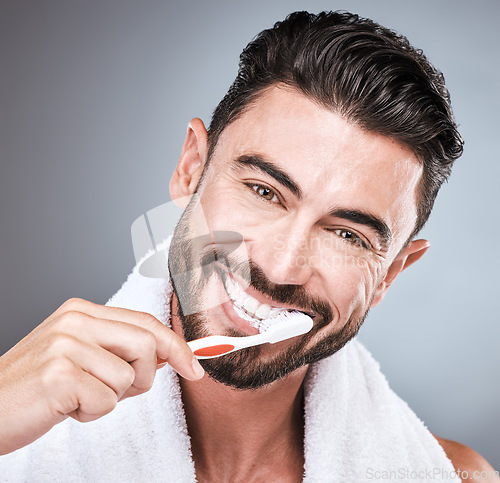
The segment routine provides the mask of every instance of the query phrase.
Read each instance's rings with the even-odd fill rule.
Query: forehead
[[[222,132],[214,154],[214,168],[223,172],[231,162],[240,156],[259,155],[280,167],[296,181],[304,195],[302,201],[319,212],[334,207],[361,209],[373,213],[385,220],[395,236],[408,237],[415,224],[418,187],[422,172],[421,164],[410,150],[388,137],[365,131],[336,113],[317,104],[295,89],[275,86],[263,92],[245,112]]]

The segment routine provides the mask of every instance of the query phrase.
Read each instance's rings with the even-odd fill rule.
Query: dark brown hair
[[[413,48],[405,37],[372,21],[347,12],[323,12],[316,15],[305,12],[294,12],[272,28],[262,31],[242,52],[237,76],[226,95],[215,109],[209,129],[209,160],[224,128],[239,117],[257,98],[263,90],[275,84],[281,83],[296,88],[320,104],[339,113],[366,130],[391,137],[411,149],[423,164],[423,173],[417,210],[418,216],[410,240],[417,234],[427,221],[439,189],[450,173],[453,162],[463,153],[463,142],[452,114],[449,94],[445,86],[443,75],[432,66],[421,51]]]

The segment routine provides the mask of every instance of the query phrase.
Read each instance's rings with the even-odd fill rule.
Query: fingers
[[[98,344],[132,364],[134,368],[141,375],[146,373],[143,354],[156,351],[156,357],[162,362],[166,362],[183,377],[190,380],[198,380],[205,374],[203,369],[185,341],[173,331],[165,326],[150,314],[119,308],[102,306],[80,299],[70,299],[55,312],[58,318],[51,318],[51,324],[56,320],[61,324],[61,319],[64,315],[67,324],[72,325],[72,329],[78,333],[84,332]],[[75,312],[84,313],[94,319],[89,323]],[[139,382],[133,385],[140,390],[145,377],[140,377]],[[146,382],[145,387],[150,383]]]
[[[204,372],[184,340],[172,331],[161,324],[154,317],[128,310],[127,319],[136,323],[123,322],[98,318],[79,312],[69,311],[61,314],[46,327],[46,331],[52,331],[50,341],[45,349],[45,357],[50,360],[63,361],[62,365],[65,370],[58,382],[51,380],[49,386],[59,386],[69,372],[73,380],[71,385],[74,389],[71,398],[65,397],[56,398],[57,402],[64,401],[63,405],[56,410],[61,413],[69,415],[80,421],[90,421],[110,412],[119,400],[147,392],[152,386],[159,361],[169,363],[181,376],[195,381],[203,376]],[[51,369],[50,374],[60,374],[62,371]],[[103,313],[108,311],[96,310],[93,313]],[[95,394],[95,399],[89,398],[89,394]],[[68,368],[64,361],[71,361]],[[145,329],[144,325],[154,330]],[[73,372],[76,367],[80,372]]]
[[[73,354],[73,359],[80,367],[100,380],[115,392],[119,400],[144,393],[152,387],[157,367],[167,363],[184,378],[191,380],[197,380],[204,376],[204,370],[184,340],[150,314],[119,308],[102,306],[82,299],[71,299],[66,302],[48,319],[46,327],[73,336],[73,349],[65,349],[65,354]],[[123,375],[119,378],[118,361],[108,357],[97,347],[115,356],[127,365],[121,364]],[[85,354],[82,346],[78,347],[74,340],[81,338],[83,334],[88,346]],[[130,377],[131,369],[133,373],[132,381],[124,390],[122,381]]]
[[[52,344],[47,355],[50,360],[70,360],[72,365],[89,374],[113,390],[119,400],[137,381],[138,386],[143,388],[142,392],[147,391],[151,387],[154,377],[155,368],[154,361],[150,361],[148,374],[137,374],[132,365],[116,355],[95,344],[80,340],[72,336],[64,334],[60,334]],[[146,382],[140,378],[146,378]]]
[[[204,373],[204,370],[197,359],[194,356],[191,350],[185,341],[171,330],[173,337],[163,340],[161,350],[158,350],[159,360],[160,363],[166,362],[183,377],[190,380],[197,380],[203,377]]]
[[[70,299],[20,342],[0,358],[0,441],[0,454],[6,454],[34,441],[68,416],[83,422],[96,419],[110,412],[121,399],[140,394],[151,388],[159,362],[168,362],[180,375],[188,379],[197,380],[203,376],[203,370],[184,340],[149,314],[118,308],[101,306],[81,299]]]
[[[114,390],[88,373],[75,366],[68,365],[66,372],[74,385],[74,390],[69,393],[66,392],[56,396],[55,400],[57,405],[56,408],[61,414],[69,416],[81,422],[87,422],[95,420],[109,413],[115,408],[119,398]],[[59,374],[60,379],[64,379],[64,375]]]

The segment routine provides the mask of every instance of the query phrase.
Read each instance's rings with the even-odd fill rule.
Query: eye
[[[280,201],[278,197],[275,192],[271,189],[265,186],[256,184],[253,184],[248,186],[260,197],[267,201],[275,203],[279,203]]]
[[[370,247],[360,236],[353,232],[349,230],[345,229],[334,229],[332,230],[328,230],[339,236],[348,243],[360,248],[369,249]]]

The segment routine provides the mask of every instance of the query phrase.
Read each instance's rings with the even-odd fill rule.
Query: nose
[[[291,221],[289,224],[279,223],[275,225],[274,229],[255,246],[252,254],[252,258],[260,267],[264,272],[269,280],[274,283],[283,285],[287,284],[298,285],[304,285],[311,277],[313,269],[310,260],[312,253],[309,238],[308,229],[296,222]]]

